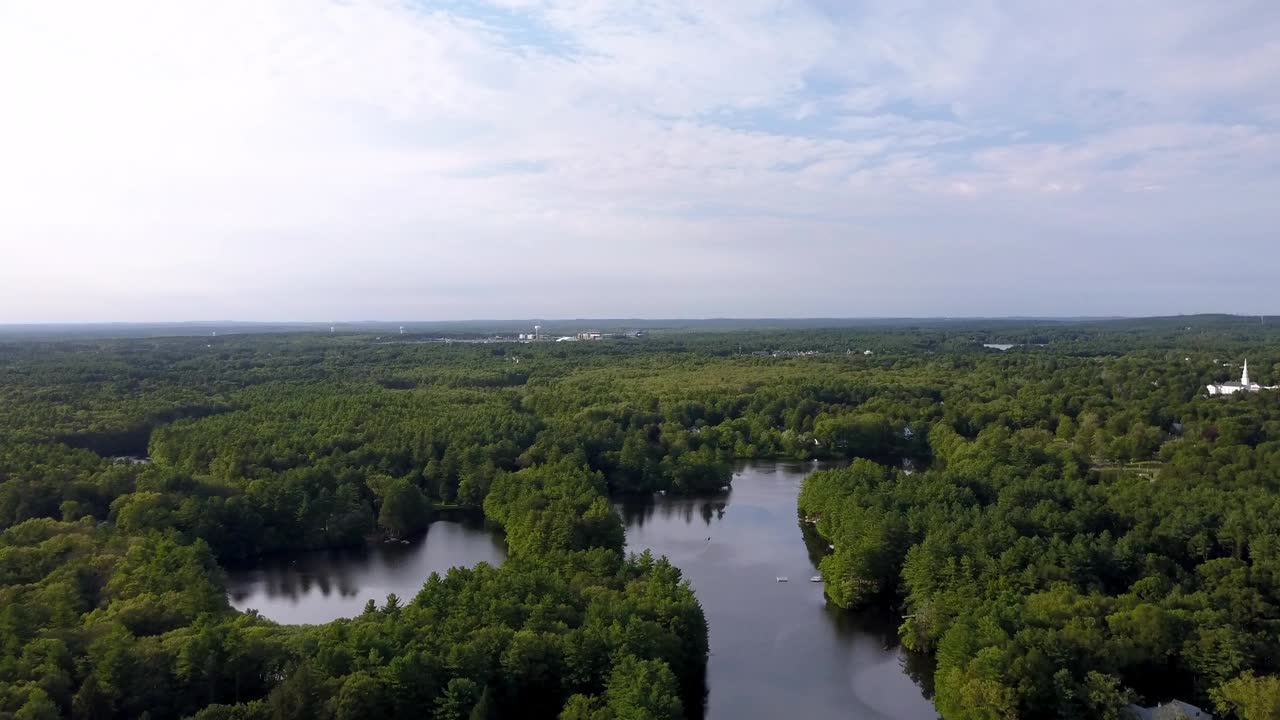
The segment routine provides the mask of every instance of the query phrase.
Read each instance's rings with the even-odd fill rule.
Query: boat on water
[[[780,583],[783,583],[788,582],[788,578],[785,576],[777,576],[776,581]]]
[[[820,576],[813,576],[810,578],[810,582],[814,583],[818,583],[822,582],[822,577]]]

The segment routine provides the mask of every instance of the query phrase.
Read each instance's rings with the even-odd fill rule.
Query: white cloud
[[[929,3],[744,0],[401,2],[390,0],[10,1],[0,12],[0,321],[133,318],[548,315],[920,314],[967,311],[942,290],[958,274],[1014,269],[1019,280],[1000,293],[984,285],[965,295],[971,313],[1157,312],[1173,298],[1167,282],[1140,303],[1128,289],[1068,307],[1045,283],[1083,281],[1064,272],[1091,245],[1172,255],[1200,309],[1252,309],[1275,298],[1267,282],[1210,286],[1194,274],[1209,230],[1224,253],[1252,252],[1275,221],[1280,151],[1280,9],[1269,3],[1099,3],[1089,7],[993,2],[967,7]],[[868,261],[912,270],[853,283],[846,269]],[[779,272],[804,266],[812,292],[794,293]],[[1025,274],[1018,262],[1046,264]]]

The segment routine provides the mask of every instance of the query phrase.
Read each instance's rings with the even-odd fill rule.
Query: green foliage
[[[813,435],[820,445],[829,449],[841,456],[883,457],[890,454],[894,440],[893,431],[885,417],[877,414],[861,413],[860,414],[844,415],[823,414],[818,416],[813,423]]]
[[[389,481],[379,492],[381,505],[378,516],[378,525],[384,529],[393,537],[409,535],[425,530],[430,518],[431,510],[430,503],[420,490],[404,478]]]
[[[513,554],[538,554],[556,550],[579,550],[595,547],[605,547],[621,552],[624,541],[624,529],[621,521],[604,496],[604,482],[600,476],[566,458],[555,465],[534,466],[515,473],[502,473],[495,479],[484,505],[486,515],[506,530],[509,551]]]
[[[676,680],[668,666],[657,660],[640,660],[629,656],[616,666],[609,679],[605,695],[607,709],[616,720],[676,720],[682,716],[682,709]]]
[[[1214,689],[1211,694],[1220,712],[1240,720],[1265,720],[1280,717],[1280,677],[1272,676],[1258,677],[1248,672]]]
[[[1183,405],[1133,402],[1152,393],[1125,377],[1143,378],[1140,361],[1124,359],[1104,369],[1114,386],[1105,398],[1087,395],[1088,378],[1052,377],[1053,396],[1028,383],[995,415],[971,392],[946,396],[946,408],[929,422],[930,466],[914,473],[857,460],[844,469],[814,473],[804,481],[799,511],[835,549],[820,561],[828,597],[838,605],[900,604],[904,608],[901,632],[906,646],[936,654],[935,703],[944,718],[1107,718],[1139,695],[1155,701],[1177,697],[1204,703],[1211,689],[1249,670],[1273,673],[1280,668],[1280,575],[1275,575],[1276,539],[1280,534],[1280,465],[1275,464],[1280,437],[1242,428],[1272,427],[1280,407],[1257,397],[1235,405],[1199,399]],[[1169,413],[1171,439],[1147,443],[1153,426],[1140,424],[1154,412]],[[1156,471],[1114,472],[1115,461],[1150,460]],[[1118,455],[1105,454],[1117,446],[1099,439],[1120,431],[1133,441]],[[1077,409],[1078,423],[1063,420],[1063,409]]]
[[[612,716],[603,706],[602,700],[597,697],[590,697],[575,693],[568,701],[559,716],[559,720],[611,720]]]
[[[0,343],[0,716],[104,718],[558,717],[595,720],[681,716],[680,698],[697,698],[707,651],[706,619],[675,567],[652,557],[623,558],[623,528],[607,494],[715,491],[731,482],[730,462],[741,458],[856,459],[848,468],[812,474],[800,494],[800,513],[835,549],[820,561],[828,595],[838,606],[900,606],[904,644],[937,657],[936,704],[945,718],[1111,718],[1129,700],[1192,699],[1243,718],[1272,717],[1280,650],[1280,413],[1274,393],[1204,399],[1202,385],[1234,374],[1221,362],[1247,353],[1260,382],[1280,384],[1280,334],[1227,318],[1173,318],[1109,323],[949,322],[801,330],[780,325],[738,333],[663,331],[642,342],[558,345],[384,344],[362,336],[279,335]],[[354,618],[312,628],[284,627],[228,607],[218,564],[285,549],[333,547],[422,531],[436,506],[479,508],[507,533],[510,561],[432,577],[413,601],[392,598]],[[1025,343],[1006,354],[981,349],[982,342]]]

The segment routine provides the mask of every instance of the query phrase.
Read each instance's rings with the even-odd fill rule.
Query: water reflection
[[[700,499],[666,496],[620,501],[616,505],[626,525],[629,551],[648,549],[669,557],[692,583],[709,621],[712,654],[707,668],[707,717],[722,720],[781,718],[857,718],[861,720],[931,720],[937,717],[928,698],[932,693],[931,662],[899,648],[893,614],[850,614],[827,605],[820,584],[808,582],[827,546],[796,514],[796,500],[802,478],[816,467],[811,464],[762,463],[740,467],[731,491]],[[477,520],[433,522],[427,534],[412,543],[301,553],[262,561],[254,567],[228,571],[231,603],[240,609],[255,608],[271,619],[288,623],[318,623],[359,614],[368,598],[381,603],[391,591],[407,601],[415,595],[431,572],[480,562],[499,563],[506,556],[502,540]],[[774,581],[777,576],[789,576],[787,584]]]
[[[723,519],[728,505],[729,492],[725,492],[721,499],[703,499],[690,502],[666,502],[662,496],[648,496],[641,498],[629,498],[619,502],[615,506],[627,527],[643,527],[656,513],[662,522],[682,521],[687,524],[692,524],[696,517],[704,525],[710,525],[713,520]]]
[[[430,525],[426,534],[406,544],[390,543],[362,547],[308,552],[265,558],[252,566],[228,570],[228,587],[231,604],[240,609],[256,609],[265,616],[283,623],[319,623],[359,614],[369,598],[381,604],[389,593],[396,593],[404,602],[412,598],[432,572],[444,572],[454,566],[471,566],[481,562],[499,564],[505,557],[505,547],[500,537],[489,530],[477,519],[463,520],[437,520]]]
[[[865,720],[929,720],[937,717],[925,693],[931,686],[931,663],[898,647],[897,618],[889,614],[851,614],[827,605],[820,584],[807,582],[827,546],[796,516],[796,499],[802,478],[815,467],[809,464],[749,464],[740,468],[729,493],[708,498],[658,497],[620,502],[617,506],[626,523],[629,550],[649,549],[668,556],[692,583],[709,620],[712,652],[708,668],[708,718],[859,718]]]

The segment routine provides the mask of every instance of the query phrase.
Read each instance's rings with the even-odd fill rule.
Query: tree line
[[[836,548],[822,563],[832,601],[848,607],[878,604],[902,608],[904,643],[937,656],[936,701],[944,717],[1103,717],[1131,698],[1158,699],[1168,688],[1247,719],[1274,695],[1276,669],[1275,498],[1280,470],[1280,421],[1274,396],[1204,399],[1199,386],[1232,375],[1227,352],[1249,352],[1254,375],[1273,385],[1280,354],[1268,328],[1197,322],[1192,332],[1158,321],[1147,326],[1020,325],[729,332],[653,332],[650,341],[565,345],[386,344],[361,336],[282,335],[0,343],[0,712],[22,717],[280,718],[291,717],[471,717],[674,718],[700,713],[707,629],[696,599],[665,559],[623,556],[623,526],[607,501],[609,494],[712,491],[730,483],[730,463],[744,458],[867,459],[807,481],[799,509]],[[419,532],[441,507],[479,510],[505,534],[511,558],[499,568],[480,566],[431,577],[416,598],[382,598],[359,617],[311,627],[283,626],[228,606],[220,565],[274,551],[346,545]],[[1008,354],[985,350],[982,341],[1026,342]],[[816,355],[752,354],[788,348]]]

